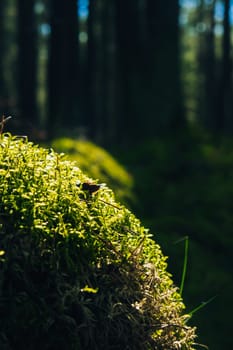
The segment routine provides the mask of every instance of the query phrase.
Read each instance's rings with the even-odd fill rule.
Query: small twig
[[[188,330],[189,328],[189,327],[177,324],[162,324],[161,327],[161,329],[169,328],[173,327],[175,328],[179,328]]]
[[[139,233],[131,229],[126,227],[127,226],[123,226],[123,229],[127,232],[131,233],[135,235],[135,234],[138,235]]]
[[[98,184],[90,182],[86,182],[82,183],[79,181],[77,181],[76,185],[77,187],[81,187],[82,189],[83,190],[89,194],[90,198],[92,198],[92,195],[95,195],[97,191],[98,192],[100,188],[105,186],[105,184]],[[111,206],[116,209],[118,210],[122,210],[123,209],[116,205],[104,200],[100,198],[98,198],[98,200],[107,205]],[[135,231],[131,229],[124,226],[123,225],[123,229],[128,232],[134,234],[138,235],[139,234]],[[87,203],[89,203],[89,200],[84,199],[80,199],[83,201]]]
[[[114,246],[111,242],[106,240],[98,235],[96,235],[96,238],[106,245],[107,248],[111,251],[115,253],[119,258],[119,255],[122,259],[122,255],[121,252],[117,251]]]
[[[2,134],[4,129],[5,123],[13,117],[9,116],[5,118],[4,114],[2,117],[2,119],[0,123],[0,134]]]
[[[21,141],[26,142],[28,139],[29,138],[25,135],[17,135],[13,138],[15,138],[15,140],[23,140]]]
[[[191,345],[201,347],[205,349],[209,350],[209,347],[203,344],[198,343],[194,343]]]
[[[98,198],[98,200],[102,202],[115,208],[119,210],[121,210],[121,208],[117,206],[102,199]]]
[[[140,254],[141,251],[143,246],[144,241],[146,237],[145,235],[140,241],[136,248],[131,252],[131,256],[135,256],[133,255],[138,254],[136,255]]]

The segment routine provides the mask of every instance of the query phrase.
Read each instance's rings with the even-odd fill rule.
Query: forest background
[[[232,315],[233,269],[232,265],[233,153],[232,44],[233,2],[229,0],[70,0],[9,0],[0,2],[0,111],[2,115],[13,115],[12,121],[5,128],[11,132],[29,135],[29,139],[46,144],[58,137],[87,138],[111,152],[130,172],[134,181],[134,199],[128,204],[147,227],[153,232],[164,253],[169,256],[168,264],[175,281],[179,286],[183,267],[185,236],[189,239],[188,265],[183,295],[188,312],[200,307],[199,311],[194,313],[190,322],[198,326],[199,342],[206,344],[213,350],[233,348],[232,329]]]

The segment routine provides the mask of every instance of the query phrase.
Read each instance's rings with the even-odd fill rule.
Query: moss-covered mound
[[[57,152],[64,152],[69,160],[76,161],[80,169],[92,178],[97,179],[108,184],[114,192],[117,199],[126,204],[128,204],[134,201],[132,188],[133,186],[133,180],[129,173],[106,151],[104,149],[89,141],[81,139],[75,139],[64,137],[53,140],[51,144],[52,148]]]
[[[98,349],[133,349],[137,350],[144,349],[192,349],[196,331],[186,325],[187,315],[183,314],[184,306],[178,292],[166,270],[166,260],[160,249],[140,223],[125,207],[115,202],[112,191],[106,187],[100,188],[93,194],[90,180],[74,164],[63,159],[63,156],[36,146],[29,142],[6,135],[2,135],[0,141],[0,334],[0,349],[48,350],[53,349]]]

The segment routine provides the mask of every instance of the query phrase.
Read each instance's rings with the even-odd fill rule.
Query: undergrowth
[[[135,194],[138,199],[138,205],[133,206],[133,210],[147,227],[156,232],[155,240],[163,247],[163,252],[169,256],[169,268],[177,285],[181,285],[182,294],[188,310],[200,310],[200,306],[207,305],[203,310],[194,313],[191,322],[197,326],[200,343],[208,344],[210,349],[216,350],[233,348],[233,341],[229,334],[231,325],[233,282],[232,256],[233,242],[232,228],[233,222],[232,218],[233,204],[232,198],[233,190],[233,145],[232,138],[215,139],[214,136],[197,133],[191,130],[177,136],[176,134],[151,140],[146,143],[130,148],[124,152],[120,149],[117,154],[121,162],[129,168],[135,182]],[[187,235],[189,236],[189,257],[185,282],[180,284],[184,254],[180,244],[173,244]]]
[[[133,186],[133,178],[118,161],[111,156],[106,150],[87,140],[63,137],[55,139],[51,142],[51,147],[57,152],[61,152],[66,154],[67,159],[77,162],[80,169],[91,178],[97,179],[108,184],[114,192],[117,199],[128,206],[129,204],[134,203]]]
[[[185,307],[177,287],[174,286],[171,276],[167,271],[167,264],[159,246],[140,222],[129,210],[115,201],[113,192],[105,185],[93,194],[78,184],[93,184],[94,180],[90,179],[74,164],[52,150],[47,150],[22,139],[3,133],[0,142],[0,324],[0,349],[58,350],[66,348],[96,350],[100,349],[165,350],[185,349],[189,350],[194,348],[195,328],[188,326],[186,321],[190,316],[185,314]]]

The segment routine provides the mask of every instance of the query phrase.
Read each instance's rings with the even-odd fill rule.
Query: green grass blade
[[[189,237],[187,236],[184,237],[175,242],[175,244],[181,242],[181,241],[185,241],[184,254],[184,258],[182,274],[180,288],[180,293],[181,297],[183,293],[185,279],[187,271],[188,254],[189,244]]]
[[[216,295],[212,297],[206,301],[203,302],[195,308],[190,312],[189,311],[190,318],[192,317],[194,313],[195,313],[207,305],[214,300],[217,296],[218,295]]]

